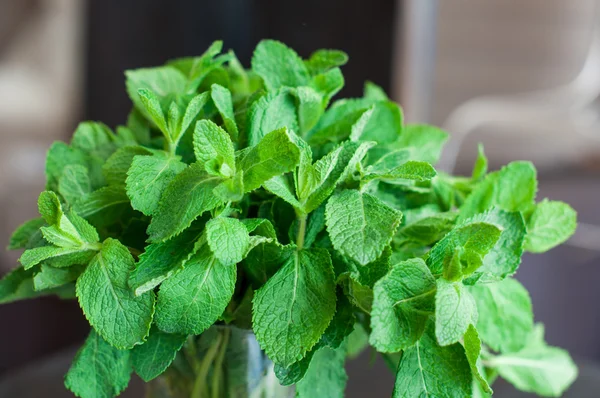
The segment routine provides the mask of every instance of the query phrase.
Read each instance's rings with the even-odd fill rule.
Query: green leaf
[[[270,93],[262,97],[253,104],[249,112],[248,119],[248,145],[251,146],[257,145],[265,135],[275,130],[286,128],[293,131],[297,131],[299,126],[295,97],[290,89],[283,89]]]
[[[506,211],[524,211],[533,205],[537,191],[536,169],[531,162],[512,162],[500,170],[495,189],[495,204]]]
[[[525,241],[525,249],[530,252],[539,253],[545,252],[558,245],[566,241],[575,231],[577,224],[577,214],[574,209],[567,204],[559,201],[550,201],[546,199],[537,204],[527,224],[527,233]]]
[[[206,235],[208,244],[216,259],[224,265],[234,265],[242,261],[250,247],[250,237],[249,232],[245,226],[239,220],[232,218],[218,217],[209,221],[206,225]]]
[[[478,313],[477,306],[472,295],[462,283],[453,283],[440,279],[436,281],[437,291],[435,297],[435,326],[437,341],[442,346],[446,346],[457,342],[462,339],[469,326],[477,324]]]
[[[483,145],[479,143],[478,148],[478,156],[475,162],[472,173],[472,180],[479,180],[483,178],[486,174],[488,170],[488,160],[485,154]]]
[[[146,247],[143,253],[139,256],[139,261],[128,279],[128,284],[134,291],[137,296],[153,289],[180,269],[185,263],[195,252],[195,243],[199,236],[199,232],[191,229],[179,235],[164,242],[151,244]]]
[[[140,146],[127,146],[120,148],[109,157],[102,167],[102,171],[105,179],[108,185],[125,185],[128,172],[135,156],[140,155],[151,155],[150,150]]]
[[[172,139],[168,122],[165,117],[159,98],[152,90],[146,89],[139,89],[138,92],[139,100],[143,107],[141,110],[150,117],[150,118],[158,128],[165,136],[168,140],[172,140]]]
[[[143,342],[148,334],[154,311],[154,292],[148,292],[140,296],[136,297],[127,284],[127,280],[134,267],[134,260],[126,247],[116,240],[109,238],[103,243],[102,250],[96,255],[82,275],[78,278],[76,287],[78,299],[86,317],[95,330],[109,343],[115,347],[122,349],[128,349]]]
[[[297,209],[301,209],[302,207],[294,192],[293,183],[287,175],[280,175],[272,178],[263,183],[263,187],[270,192],[275,195],[282,199]]]
[[[322,347],[327,346],[333,349],[339,348],[345,340],[353,331],[356,320],[353,307],[340,288],[336,288],[337,292],[336,311],[334,316],[321,338],[316,347]]]
[[[366,81],[364,87],[364,97],[367,99],[371,99],[377,101],[384,101],[389,99],[383,88],[370,81]]]
[[[217,84],[213,84],[211,87],[211,97],[220,114],[226,129],[232,140],[237,140],[238,134],[238,128],[235,120],[234,109],[231,93],[228,89]]]
[[[100,226],[110,225],[120,221],[122,215],[126,210],[131,209],[130,205],[130,201],[123,186],[108,186],[99,189],[88,194],[79,200],[73,207],[77,214],[91,222],[93,225]]]
[[[355,170],[357,166],[367,153],[367,151],[376,144],[373,142],[364,142],[360,143],[348,141],[344,143],[337,149],[315,162],[313,167],[318,178],[316,183],[307,197],[304,201],[303,208],[306,213],[310,213],[320,206],[333,192],[338,184],[343,181]]]
[[[92,189],[88,171],[85,166],[77,165],[68,165],[63,169],[63,173],[59,180],[58,190],[62,197],[69,203],[74,203],[83,196],[89,193]]]
[[[83,122],[78,125],[71,141],[71,147],[79,149],[95,157],[98,157],[104,161],[113,153],[116,148],[113,142],[115,136],[109,127],[102,123],[94,122]]]
[[[265,182],[271,178],[293,170],[299,162],[300,152],[293,140],[291,134],[285,127],[271,132],[264,136],[258,144],[246,151],[239,161],[239,169],[243,170],[244,191],[249,192],[259,187]]]
[[[196,158],[199,163],[203,164],[205,169],[209,174],[220,175],[224,177],[230,177],[234,175],[236,170],[234,148],[233,144],[229,136],[225,131],[210,120],[201,120],[196,125],[193,136],[194,142],[194,151]]]
[[[162,283],[158,295],[156,314],[156,325],[163,331],[170,333],[192,334],[197,335],[202,333],[215,322],[222,315],[230,301],[234,291],[236,279],[236,268],[220,263],[211,252],[208,244],[203,243],[180,271]]]
[[[75,247],[70,247],[66,248],[62,247],[44,246],[26,250],[19,259],[19,260],[25,269],[29,269],[43,261],[53,260],[53,265],[59,267],[66,267],[77,264],[85,264],[90,261],[96,252],[97,248]]]
[[[69,165],[79,165],[87,168],[91,160],[89,156],[79,149],[70,147],[66,144],[62,142],[54,142],[47,153],[45,171],[47,180],[46,187],[48,189],[57,191],[59,180],[62,177],[64,168]]]
[[[175,95],[184,93],[186,91],[187,81],[186,77],[177,69],[170,66],[163,66],[162,67],[135,69],[137,70],[129,70],[125,72],[126,78],[126,85],[129,96],[136,108],[147,116],[149,116],[139,94],[139,89],[151,90],[159,98],[171,98]]]
[[[303,379],[296,384],[296,397],[301,398],[325,397],[332,398],[343,398],[347,380],[348,378],[344,366],[346,355],[346,351],[345,346],[336,349],[332,349],[328,347],[323,347],[315,352],[309,366]]]
[[[140,211],[146,215],[150,215],[154,214],[158,207],[159,202],[163,192],[176,175],[183,171],[188,166],[177,156],[171,156],[165,153],[157,152],[151,156],[135,156],[127,173],[126,186],[127,195],[131,200],[131,206],[136,210]]]
[[[434,313],[436,284],[433,276],[422,259],[416,258],[395,264],[388,274],[377,282],[374,287],[374,298],[371,316],[371,325],[370,344],[380,352],[397,352],[413,345],[420,339],[424,331],[428,317]]]
[[[484,213],[479,214],[469,219],[464,223],[483,222],[495,225],[502,230],[500,237],[494,246],[483,259],[483,264],[473,276],[474,281],[478,280],[482,282],[498,281],[515,273],[521,261],[521,256],[523,252],[523,244],[526,234],[526,230],[522,215],[515,212],[511,213],[496,209],[492,209]]]
[[[337,143],[342,141],[349,137],[351,132],[352,127],[372,105],[372,101],[367,101],[360,99],[345,99],[334,102],[327,110],[316,125],[307,136],[309,142],[314,148],[329,143]]]
[[[430,246],[441,239],[453,229],[457,215],[455,212],[445,212],[422,218],[401,228],[395,238],[395,240],[402,244],[416,246]]]
[[[405,350],[401,359],[396,376],[393,398],[434,397],[461,398],[470,397],[472,393],[471,372],[463,347],[458,343],[443,347],[438,345],[431,327],[430,327],[420,340],[412,347]]]
[[[252,58],[252,70],[263,79],[265,86],[269,91],[273,91],[281,87],[295,87],[308,85],[309,79],[309,74],[307,68],[301,58],[291,49],[282,43],[274,40],[263,40],[257,45]]]
[[[501,236],[501,230],[495,225],[479,221],[474,221],[467,224],[458,226],[451,231],[430,250],[426,260],[429,267],[434,275],[440,275],[446,267],[448,267],[453,256],[456,248],[460,248],[465,251],[475,253],[482,258],[492,249]]]
[[[391,208],[374,196],[354,190],[345,190],[332,196],[327,203],[326,212],[326,219],[327,229],[334,248],[343,254],[364,265],[377,259],[391,240],[401,220],[402,216],[400,212]]]
[[[17,267],[4,276],[0,281],[0,304],[9,303],[14,301],[37,297],[45,293],[46,292],[38,292],[34,290],[33,281],[34,270],[27,270],[22,267]]]
[[[39,272],[35,273],[33,280],[34,289],[37,291],[52,289],[62,286],[75,281],[83,271],[84,267],[82,266],[77,266],[66,268],[56,268],[45,264],[41,264]]]
[[[192,98],[187,104],[183,118],[177,132],[175,142],[179,141],[188,129],[197,118],[207,103],[209,98],[209,95],[206,91]]]
[[[13,233],[10,238],[9,244],[7,250],[14,250],[26,248],[27,245],[31,238],[38,232],[41,227],[46,225],[44,218],[35,218],[27,221],[18,227]]]
[[[232,58],[227,54],[218,56],[221,51],[223,46],[223,42],[219,40],[213,42],[209,48],[199,57],[186,57],[173,60],[168,62],[168,64],[183,73],[190,81],[188,85],[190,90],[194,91],[214,70],[221,68],[222,64]]]
[[[333,270],[328,252],[323,249],[309,249],[296,252],[268,282],[256,292],[253,302],[253,329],[261,346],[272,360],[281,365],[287,367],[303,358],[308,351],[318,342],[334,315],[336,302]]]
[[[466,199],[461,208],[461,213],[460,220],[463,220],[474,215],[482,212],[495,206],[506,211],[516,212],[519,211],[526,211],[533,207],[537,189],[536,170],[532,163],[528,162],[512,162],[498,171],[487,175],[476,187]]]
[[[190,226],[192,222],[206,211],[211,210],[220,204],[220,200],[212,194],[212,190],[221,182],[222,178],[210,175],[205,172],[202,164],[194,163],[177,175],[166,188],[162,194],[161,199],[148,229],[149,239],[152,243],[166,240],[180,233]]]
[[[364,180],[368,181],[376,179],[389,180],[395,180],[404,179],[418,181],[428,181],[435,177],[437,173],[433,167],[428,162],[412,161],[407,162],[388,170],[379,170],[376,165],[372,168],[368,168]]]
[[[84,344],[77,353],[65,378],[65,386],[77,396],[82,397],[111,398],[121,393],[129,384],[131,372],[130,352],[116,349],[104,340],[92,330]]]
[[[311,54],[310,58],[304,62],[311,75],[316,75],[324,73],[333,68],[345,65],[348,61],[348,55],[344,52],[339,50],[325,49],[320,49]]]
[[[318,92],[323,95],[323,106],[327,107],[332,97],[342,89],[345,83],[343,75],[339,67],[335,67],[323,73],[314,76],[311,82],[311,86]]]
[[[298,87],[295,92],[298,100],[298,113],[299,133],[303,134],[316,125],[322,115],[324,110],[323,103],[323,96],[311,87]]]
[[[501,377],[507,380],[520,390],[550,397],[560,397],[577,377],[578,370],[567,352],[559,348],[548,346],[543,340],[543,329],[534,332],[528,344],[521,351],[509,353],[494,357],[486,361],[487,365],[497,370]]]
[[[484,375],[481,374],[479,369],[482,367],[480,356],[481,348],[481,341],[476,329],[473,325],[470,325],[467,330],[464,336],[464,343],[463,343],[467,359],[474,377],[482,388],[484,392],[491,394],[493,393]]]
[[[312,349],[314,350],[308,352],[304,358],[299,361],[294,363],[288,367],[283,367],[275,363],[274,371],[281,385],[286,386],[298,383],[300,381],[304,378],[316,350]]]
[[[173,361],[177,353],[182,347],[188,336],[181,334],[175,334],[165,333],[153,326],[146,342],[142,345],[134,347],[131,352],[131,357],[134,370],[146,383],[163,373]]]
[[[381,144],[396,142],[403,137],[403,115],[399,105],[391,101],[378,101],[373,104],[368,111],[367,111],[356,122],[359,127],[352,126],[351,138],[354,140],[371,141],[376,141]],[[427,160],[418,158],[414,160],[422,160],[427,162]]]
[[[404,127],[397,143],[398,148],[408,148],[411,152],[411,159],[421,161],[427,162],[431,164],[436,164],[439,159],[443,146],[448,138],[448,134],[440,129],[427,125],[419,125],[409,124]]]
[[[526,342],[527,336],[533,331],[533,316],[531,300],[527,291],[516,279],[507,278],[500,282],[474,285],[469,289],[475,299],[478,309],[479,317],[476,327],[483,341],[494,350],[508,353],[520,350]]]

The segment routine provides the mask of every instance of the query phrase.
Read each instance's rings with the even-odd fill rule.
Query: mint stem
[[[299,224],[296,244],[297,246],[297,250],[302,250],[304,245],[305,235],[306,231],[307,215],[300,215],[298,219]]]

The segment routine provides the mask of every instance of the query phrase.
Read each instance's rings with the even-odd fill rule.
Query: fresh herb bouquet
[[[343,364],[368,344],[383,357],[397,375],[393,397],[481,397],[493,393],[490,384],[498,375],[522,390],[558,397],[576,377],[577,370],[566,351],[545,344],[542,327],[534,325],[530,295],[514,276],[524,250],[541,253],[565,241],[576,229],[576,214],[567,204],[546,200],[536,203],[536,170],[530,162],[513,162],[498,171],[487,172],[487,160],[481,149],[471,177],[454,177],[433,169],[448,135],[440,129],[424,125],[403,125],[402,111],[378,86],[367,82],[363,98],[330,100],[345,84],[340,68],[348,59],[342,51],[318,50],[305,61],[281,42],[266,40],[257,45],[250,70],[245,70],[232,52],[221,54],[222,43],[216,42],[200,57],[177,59],[159,67],[126,71],[126,87],[134,106],[126,125],[114,131],[99,122],[84,122],[76,129],[70,145],[57,141],[49,150],[46,163],[47,187],[38,200],[41,217],[26,222],[11,236],[10,249],[24,249],[19,266],[0,282],[0,302],[50,294],[77,299],[93,329],[66,376],[66,386],[80,397],[112,397],[127,387],[132,371],[148,382],[161,375],[167,394],[197,397],[283,396],[257,389],[251,394],[232,393],[228,386],[240,381],[225,369],[235,362],[228,353],[236,333],[254,336],[277,384],[290,385],[297,397],[342,397],[347,378]]]

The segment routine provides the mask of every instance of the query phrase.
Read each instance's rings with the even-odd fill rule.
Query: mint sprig
[[[265,40],[256,47],[250,71],[244,68],[232,52],[222,53],[223,42],[215,42],[202,56],[172,60],[163,66],[126,71],[126,87],[133,104],[127,123],[112,130],[102,123],[84,122],[76,129],[71,143],[53,143],[46,158],[47,185],[38,200],[40,216],[19,226],[9,241],[9,249],[24,249],[19,266],[0,281],[0,303],[52,294],[77,299],[93,329],[66,376],[65,385],[79,397],[115,396],[125,389],[133,371],[147,382],[163,374],[176,383],[197,370],[206,376],[209,366],[221,366],[227,337],[211,345],[212,325],[250,329],[268,356],[282,385],[296,384],[297,397],[343,397],[347,378],[343,364],[370,344],[397,373],[393,397],[437,396],[466,397],[489,393],[496,374],[523,390],[556,397],[572,383],[578,371],[566,351],[545,344],[541,327],[535,327],[531,302],[527,290],[514,279],[524,250],[535,253],[547,251],[568,239],[576,228],[576,212],[565,203],[545,200],[536,203],[537,184],[535,167],[529,162],[514,162],[491,173],[482,146],[470,177],[451,176],[434,170],[448,134],[433,126],[404,124],[401,108],[389,99],[381,88],[368,81],[362,98],[331,100],[344,84],[341,68],[349,58],[340,50],[317,50],[306,60],[279,41]],[[195,355],[198,345],[208,348],[201,367],[182,366]],[[215,372],[210,383],[221,386],[221,372]],[[193,383],[205,393],[212,387]]]

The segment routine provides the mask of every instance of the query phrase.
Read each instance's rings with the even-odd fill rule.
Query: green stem
[[[206,378],[211,365],[220,346],[222,336],[219,334],[217,337],[215,344],[211,345],[206,354],[202,362],[197,370],[197,375],[194,384],[192,393],[190,398],[210,398],[206,389]]]
[[[213,389],[212,390],[212,398],[219,398],[220,389],[221,385],[222,367],[223,362],[230,336],[230,330],[226,329],[224,332],[224,336],[222,344],[215,362],[213,375],[212,382]]]
[[[305,237],[307,220],[307,215],[300,215],[298,219],[299,224],[296,244],[297,246],[297,250],[302,250],[304,246]]]

